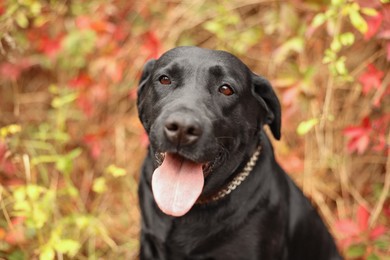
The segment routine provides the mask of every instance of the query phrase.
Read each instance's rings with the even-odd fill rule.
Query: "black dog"
[[[142,217],[141,246],[140,259],[235,259],[263,259],[267,260],[280,259],[315,260],[341,259],[333,240],[317,213],[305,197],[275,161],[272,147],[263,130],[263,125],[268,124],[275,138],[280,139],[281,115],[280,104],[268,81],[254,74],[236,57],[226,52],[209,50],[195,47],[180,47],[169,51],[157,60],[151,60],[145,65],[138,91],[138,106],[140,118],[150,138],[149,152],[145,160],[139,186],[139,194]]]

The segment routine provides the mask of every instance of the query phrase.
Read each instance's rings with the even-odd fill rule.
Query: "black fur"
[[[279,102],[269,82],[265,79],[252,73],[238,58],[226,52],[210,50],[194,47],[180,47],[169,51],[157,60],[148,61],[144,69],[138,91],[138,106],[140,118],[150,138],[150,147],[143,166],[139,187],[139,195],[142,220],[140,259],[219,259],[223,260],[252,259],[265,259],[318,260],[341,259],[331,236],[317,213],[301,192],[275,161],[272,147],[263,130],[263,125],[268,124],[275,138],[280,139],[281,117],[281,110]],[[244,167],[258,145],[262,145],[262,152],[253,170],[246,180],[226,197],[215,202],[204,204],[197,204],[184,216],[175,218],[162,213],[155,203],[151,188],[151,180],[153,172],[158,165],[155,158],[157,153],[164,152],[176,153],[194,162],[212,164],[211,172],[205,176],[205,185],[201,196],[212,194],[219,190]],[[189,143],[172,142],[164,131],[164,124],[172,116],[185,120],[191,120],[201,127],[201,135],[197,136],[196,141]],[[219,87],[227,83],[233,90],[235,94],[227,96],[219,92]],[[165,74],[172,82],[167,85],[161,84],[160,80]]]

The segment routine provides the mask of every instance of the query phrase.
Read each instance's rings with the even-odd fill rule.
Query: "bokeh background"
[[[23,0],[0,0],[0,259],[137,259],[139,224],[139,211],[137,203],[137,179],[148,141],[138,118],[135,104],[137,85],[143,65],[148,59],[157,57],[170,48],[181,45],[193,45],[230,51],[242,59],[253,71],[266,77],[272,82],[283,106],[282,140],[274,143],[278,161],[303,190],[324,218],[346,259],[390,259],[390,161],[389,157],[390,95],[390,5],[388,0],[301,0],[287,1],[269,0],[163,1],[93,0],[89,1]]]

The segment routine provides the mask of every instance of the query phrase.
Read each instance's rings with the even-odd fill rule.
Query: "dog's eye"
[[[229,96],[233,95],[234,93],[234,91],[229,85],[225,84],[221,86],[220,86],[218,90],[218,91],[224,95]]]
[[[162,85],[170,85],[171,83],[171,81],[169,77],[165,75],[161,75],[163,76],[160,76],[159,81]]]

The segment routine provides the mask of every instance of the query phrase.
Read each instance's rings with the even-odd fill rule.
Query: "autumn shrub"
[[[390,259],[390,161],[389,156],[390,132],[390,75],[389,71],[390,49],[390,5],[387,0],[275,1],[185,1],[181,2],[112,0],[66,1],[4,0],[0,5],[0,259],[136,259],[138,248],[139,214],[137,204],[137,182],[139,169],[148,141],[138,121],[135,104],[137,83],[145,60],[158,57],[163,51],[178,45],[196,45],[209,48],[227,50],[237,55],[256,72],[269,78],[278,93],[283,107],[282,141],[274,143],[278,160],[318,209],[337,241],[341,252],[349,259]]]

